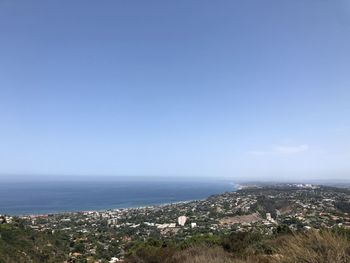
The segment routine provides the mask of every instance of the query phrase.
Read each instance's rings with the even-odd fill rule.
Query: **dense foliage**
[[[340,201],[335,203],[335,207],[341,211],[341,212],[346,213],[350,213],[350,203],[348,203],[350,202]]]
[[[192,239],[194,243],[185,245],[181,244],[175,245],[153,240],[136,244],[130,249],[130,253],[127,259],[127,263],[235,263],[290,263],[295,262],[316,263],[345,263],[350,262],[350,231],[342,229],[335,229],[331,231],[328,230],[293,233],[286,231],[277,232],[272,236],[268,237],[255,233],[233,233],[227,236],[221,237],[213,237],[210,239]]]
[[[66,260],[68,255],[68,237],[59,233],[52,234],[52,232],[38,232],[24,227],[19,220],[11,224],[0,224],[0,263],[36,262],[62,262]]]
[[[131,242],[127,248],[128,253],[126,259],[127,263],[217,263],[249,263],[253,262],[262,263],[281,263],[302,262],[311,263],[315,262],[322,263],[343,263],[350,262],[350,231],[343,228],[335,228],[331,230],[309,231],[305,232],[293,233],[281,224],[272,235],[267,236],[257,232],[242,232],[223,235],[198,235],[190,237],[180,242],[151,238],[145,241]],[[78,244],[71,245],[68,238],[65,234],[31,230],[23,226],[19,220],[13,223],[0,225],[0,263],[35,262],[65,262],[68,258],[69,253],[79,252],[84,248]],[[72,262],[90,262],[86,260]]]

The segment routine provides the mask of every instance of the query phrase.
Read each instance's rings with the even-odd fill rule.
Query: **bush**
[[[350,262],[350,243],[344,235],[335,234],[328,231],[311,231],[304,234],[300,234],[291,236],[282,240],[277,250],[279,257],[275,258],[274,262],[283,263],[293,263],[297,262],[312,263],[346,263]]]

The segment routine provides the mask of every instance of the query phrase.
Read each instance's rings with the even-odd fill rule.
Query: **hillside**
[[[49,232],[40,232],[31,230],[25,227],[18,222],[15,222],[10,224],[0,224],[0,263],[37,262],[48,262],[52,263],[57,262],[63,262],[68,256],[67,248],[68,240],[65,235],[56,234],[52,234]]]
[[[154,263],[211,262],[215,263],[226,262],[274,262],[278,263],[295,262],[317,263],[322,262],[349,262],[350,246],[350,220],[348,209],[350,202],[350,193],[348,189],[320,186],[286,184],[245,188],[236,192],[230,192],[212,196],[207,199],[173,204],[137,208],[117,209],[15,217],[7,215],[0,217],[0,263],[25,262],[102,262],[115,262],[123,260],[129,263]]]
[[[229,235],[215,236],[197,236],[179,244],[153,239],[142,242],[131,243],[124,262],[129,263],[255,263],[292,263],[296,262],[313,263],[345,263],[350,262],[350,231],[340,228],[330,230],[310,231],[294,233],[281,228],[271,236],[264,236],[258,233],[233,233]],[[0,225],[0,263],[35,262],[46,262],[50,263],[59,262],[67,262],[68,256],[72,255],[67,236],[60,234],[51,234],[47,232],[39,232],[27,229],[17,222]],[[108,262],[107,260],[97,261],[91,259],[75,258],[68,262]]]

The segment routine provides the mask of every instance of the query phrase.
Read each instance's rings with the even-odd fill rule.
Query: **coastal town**
[[[90,211],[43,215],[22,216],[18,218],[4,215],[0,217],[0,224],[9,224],[19,219],[25,227],[39,232],[59,233],[68,237],[70,243],[69,262],[108,262],[112,263],[122,261],[130,251],[135,243],[152,239],[170,242],[185,243],[196,237],[222,235],[233,232],[249,232],[256,231],[265,235],[271,235],[277,231],[307,231],[312,229],[340,227],[350,230],[350,190],[345,188],[339,188],[306,184],[280,184],[267,186],[249,185],[241,186],[241,190],[211,196],[204,200],[193,201],[164,205],[124,209],[114,209],[103,211]]]

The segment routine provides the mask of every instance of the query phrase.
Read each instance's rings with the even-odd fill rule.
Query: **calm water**
[[[104,209],[134,207],[157,204],[161,204],[168,203],[205,198],[213,194],[236,190],[236,186],[232,183],[225,181],[178,181],[174,182],[140,181],[115,181],[91,182],[42,182],[20,183],[0,183],[0,214],[10,214],[14,215],[33,214],[42,214],[69,211],[100,210]]]

